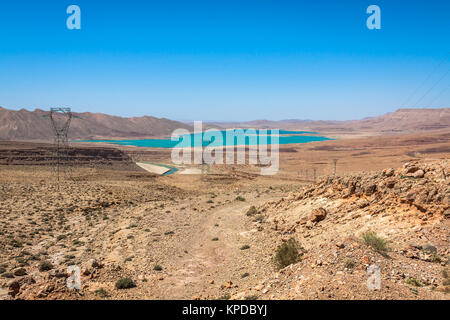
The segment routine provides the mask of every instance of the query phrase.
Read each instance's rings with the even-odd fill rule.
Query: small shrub
[[[240,247],[240,250],[246,250],[250,248],[250,246],[248,245],[242,245],[244,246]]]
[[[380,253],[385,253],[390,250],[389,249],[386,240],[378,236],[375,232],[369,231],[362,233],[362,238],[365,244],[371,247],[376,251]]]
[[[410,291],[416,295],[418,295],[418,291],[417,288],[413,287],[409,289],[411,290]]]
[[[450,269],[445,269],[442,271],[443,281],[443,285],[446,286],[450,286]]]
[[[19,264],[23,264],[26,263],[25,259],[22,257],[17,257],[15,258],[16,260]]]
[[[2,267],[0,267],[0,274],[2,274],[6,272],[6,268]]]
[[[255,206],[251,206],[248,210],[246,214],[248,216],[253,216],[259,213],[258,212],[258,211]]]
[[[155,271],[162,271],[163,269],[163,267],[159,265],[155,265],[154,268]]]
[[[417,287],[422,287],[422,283],[420,282],[421,281],[412,277],[410,277],[406,282],[407,284]]]
[[[235,200],[240,201],[246,201],[244,200],[246,199],[241,196],[237,196],[235,199]]]
[[[103,288],[98,288],[100,289],[95,290],[95,293],[100,297],[105,298],[109,296],[107,291]]]
[[[258,300],[258,296],[254,295],[249,295],[251,296],[247,296],[243,299],[248,300]]]
[[[39,267],[39,271],[44,272],[44,271],[48,271],[53,269],[53,266],[51,262],[47,261],[44,261],[40,263]]]
[[[119,289],[127,289],[136,287],[136,285],[132,279],[127,277],[128,278],[122,278],[117,281],[115,285],[116,288]]]
[[[411,277],[410,276],[408,280],[406,280],[406,283],[412,286],[416,287],[420,287],[422,286],[422,282],[421,282],[415,278]]]
[[[297,262],[301,261],[301,256],[298,251],[302,248],[294,238],[292,238],[278,246],[274,260],[275,263],[279,270],[287,266]]]
[[[249,276],[249,273],[245,273],[241,275],[241,278],[245,278]]]
[[[440,256],[437,253],[433,252],[435,253],[431,253],[431,262],[435,263],[439,263],[443,261],[442,260]]]
[[[264,220],[264,216],[260,214],[258,215],[257,215],[253,221],[254,222],[263,222]]]
[[[218,237],[214,237],[213,239],[212,237],[212,241],[217,241],[220,239]]]
[[[11,246],[16,248],[20,248],[23,247],[23,244],[20,242],[16,240],[12,240],[10,243]]]
[[[347,258],[344,262],[344,267],[348,269],[350,269],[354,268],[356,264],[354,260],[349,258]]]

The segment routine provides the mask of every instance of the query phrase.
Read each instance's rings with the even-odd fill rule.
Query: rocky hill
[[[183,123],[162,118],[157,118],[149,116],[126,118],[98,113],[74,113],[77,117],[72,119],[69,131],[69,139],[91,139],[107,137],[123,137],[138,138],[170,135],[176,128],[183,128],[191,130],[191,126]],[[49,113],[43,110],[37,109],[33,111],[22,109],[17,111],[5,109],[0,107],[0,139],[9,140],[49,140],[53,139],[53,135],[49,120],[45,116]]]
[[[360,120],[342,121],[325,121],[299,120],[295,119],[278,121],[260,120],[242,123],[216,123],[216,125],[226,127],[246,127],[269,128],[277,128],[291,130],[300,129],[314,131],[318,131],[322,133],[331,132],[351,132],[358,133],[362,132],[383,133],[403,133],[424,132],[434,130],[448,130],[450,127],[450,108],[444,108],[430,109],[402,109],[376,117],[365,118]]]
[[[450,160],[443,161],[406,163],[403,167],[395,170],[391,168],[378,172],[344,176],[331,176],[286,197],[268,202],[247,212],[264,236],[273,238],[274,246],[267,251],[276,252],[278,244],[294,240],[297,244],[298,262],[287,266],[261,282],[258,286],[238,293],[231,298],[238,299],[250,296],[257,296],[261,299],[418,299],[448,299],[450,290],[450,223]],[[380,281],[378,286],[370,287],[368,281],[375,269],[379,271]]]
[[[443,108],[439,109],[400,109],[394,112],[377,117],[372,117],[357,121],[350,121],[349,125],[355,125],[355,128],[368,129],[380,131],[394,132],[399,131],[422,131],[448,129],[450,126],[450,108]]]

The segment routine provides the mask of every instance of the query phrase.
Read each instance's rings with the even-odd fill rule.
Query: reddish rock
[[[314,209],[311,214],[310,219],[311,222],[318,222],[324,220],[327,214],[326,210],[323,208],[316,208],[318,209]]]

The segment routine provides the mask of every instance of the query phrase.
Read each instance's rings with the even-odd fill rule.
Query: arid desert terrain
[[[72,165],[57,183],[51,167],[51,144],[46,143],[2,141],[0,145],[0,299],[449,299],[450,285],[450,131],[441,128],[425,132],[346,137],[342,139],[280,146],[280,170],[276,176],[261,176],[256,165],[212,165],[208,174],[200,175],[198,167],[180,167],[177,173],[165,176],[149,173],[134,163],[141,161],[170,165],[170,150],[78,143],[71,143]],[[68,266],[77,265],[81,271],[81,290],[67,289]],[[380,287],[372,291],[367,284],[373,265],[380,271]],[[333,159],[337,159],[335,174]]]

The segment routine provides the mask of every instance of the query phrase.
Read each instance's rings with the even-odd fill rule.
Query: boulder
[[[357,207],[361,209],[366,207],[370,205],[370,202],[366,199],[359,199],[356,203]]]
[[[384,175],[382,176],[390,177],[394,175],[395,171],[393,168],[389,168],[384,170],[383,170],[382,174]]]
[[[365,187],[364,191],[366,195],[370,196],[375,193],[377,186],[376,188],[376,184],[370,184]]]
[[[405,174],[409,174],[414,173],[419,170],[421,169],[417,166],[413,165],[410,165],[408,166],[403,169],[403,173]]]
[[[418,170],[414,172],[413,175],[414,178],[423,178],[425,173],[424,172],[423,170]]]
[[[314,209],[311,213],[310,220],[312,222],[318,222],[324,220],[327,214],[327,213],[325,209],[321,207],[322,208],[318,208]]]
[[[389,179],[391,180],[387,180],[385,183],[385,186],[390,189],[391,189],[395,186],[396,182],[394,179]]]

